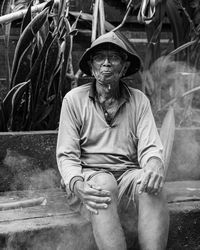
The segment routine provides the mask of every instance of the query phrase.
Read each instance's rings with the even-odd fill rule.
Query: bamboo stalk
[[[28,9],[24,9],[11,13],[1,16],[0,17],[0,24],[8,23],[18,19],[23,18],[23,17],[27,12]],[[31,12],[33,13],[40,12],[44,7],[47,3],[47,2],[43,3],[42,3],[31,7]],[[59,0],[54,0],[54,4],[57,4],[61,1]]]
[[[100,27],[100,33],[101,35],[105,34],[105,17],[104,4],[103,0],[99,0],[99,13]]]
[[[34,207],[32,206],[42,205],[44,201],[45,203],[45,198],[43,197],[38,197],[40,198],[26,199],[28,200],[17,201],[5,203],[0,203],[0,211],[15,209],[19,208]]]
[[[100,0],[96,0],[94,6],[93,14],[92,27],[92,31],[91,42],[93,42],[96,38],[97,29],[98,17],[99,1]]]

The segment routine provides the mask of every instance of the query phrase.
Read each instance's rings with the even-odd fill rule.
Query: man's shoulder
[[[130,95],[132,98],[133,99],[138,101],[141,100],[139,101],[145,100],[143,101],[148,100],[147,96],[140,90],[132,87],[128,87],[129,91],[130,91]]]
[[[89,83],[82,85],[75,88],[74,88],[67,93],[64,98],[66,99],[70,98],[71,99],[78,99],[83,98],[87,96],[88,96],[88,94],[90,90],[92,83]]]

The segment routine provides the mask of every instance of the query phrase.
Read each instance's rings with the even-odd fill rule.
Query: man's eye
[[[117,55],[112,55],[110,58],[111,60],[116,61],[120,60],[121,58]]]
[[[104,60],[105,56],[103,55],[97,55],[93,57],[94,60],[99,61]]]

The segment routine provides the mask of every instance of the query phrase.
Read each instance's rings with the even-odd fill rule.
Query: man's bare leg
[[[92,177],[91,181],[98,186],[102,187],[102,189],[107,190],[111,192],[111,202],[106,209],[99,209],[97,215],[91,213],[91,218],[93,229],[95,239],[99,250],[126,250],[126,244],[124,234],[121,226],[120,221],[117,210],[117,204],[118,192],[117,183],[115,179],[112,175],[105,173],[101,173]]]
[[[168,237],[169,223],[169,214],[166,200],[164,190],[156,196],[156,195],[144,193],[137,195],[138,205],[138,234],[141,250],[162,250],[166,249],[167,241]]]

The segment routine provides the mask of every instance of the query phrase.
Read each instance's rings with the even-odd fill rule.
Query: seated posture
[[[96,243],[100,250],[123,250],[127,249],[124,233],[120,221],[117,209],[119,205],[119,193],[129,197],[130,201],[135,203],[137,209],[138,223],[138,237],[141,250],[162,250],[166,248],[168,235],[169,217],[163,185],[164,181],[164,166],[162,156],[163,149],[153,116],[148,98],[139,90],[129,87],[121,79],[136,72],[140,69],[140,60],[129,41],[118,31],[111,31],[97,38],[83,55],[79,64],[80,69],[86,74],[94,77],[94,81],[69,91],[64,98],[61,111],[57,145],[57,162],[68,197],[69,203],[73,209],[84,209],[88,212],[91,222]]]

